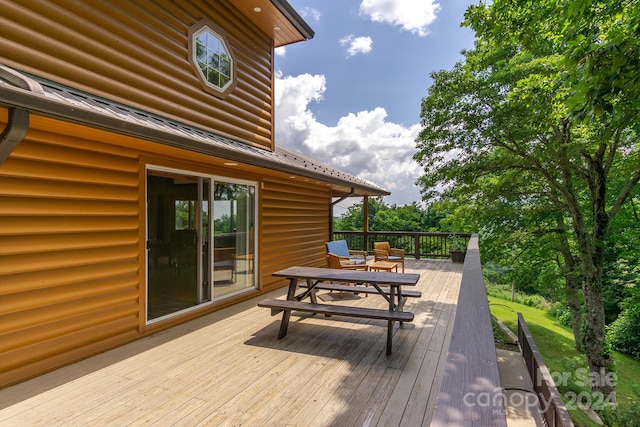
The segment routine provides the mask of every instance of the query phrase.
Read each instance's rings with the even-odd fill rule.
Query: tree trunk
[[[603,167],[602,156],[604,152],[603,147],[593,159],[585,155],[587,178],[593,210],[593,216],[592,233],[590,233],[574,191],[569,205],[574,217],[574,229],[578,244],[583,277],[583,295],[586,308],[584,346],[591,374],[590,389],[603,393],[605,399],[613,397],[613,393],[615,384],[609,381],[612,366],[612,361],[608,350],[605,345],[605,318],[602,291],[602,280],[605,248],[610,219],[606,211],[606,173]]]
[[[584,343],[591,375],[591,387],[593,391],[601,391],[606,399],[614,390],[615,382],[611,380],[609,373],[611,372],[612,364],[612,360],[609,353],[604,344],[605,334],[605,317],[602,297],[601,286],[594,277],[585,278],[583,292],[587,309],[586,316],[586,327],[584,339]]]
[[[563,258],[566,297],[570,315],[571,324],[574,336],[575,347],[579,352],[584,352],[582,332],[582,306],[580,298],[580,286],[578,278],[578,270],[576,261],[571,252],[564,221],[563,215],[560,211],[556,211],[556,221],[558,232],[559,250]]]
[[[602,392],[605,399],[613,397],[614,384],[609,381],[612,362],[609,352],[605,345],[605,321],[602,291],[602,276],[604,261],[604,251],[609,224],[609,217],[606,211],[606,171],[603,164],[604,145],[601,145],[595,157],[590,157],[587,153],[583,153],[586,182],[589,188],[593,218],[591,233],[587,224],[582,207],[573,185],[571,168],[564,152],[560,160],[564,186],[563,193],[569,210],[573,219],[572,224],[577,243],[583,278],[583,293],[586,310],[585,322],[584,345],[591,376],[590,386],[592,390]]]
[[[584,352],[584,348],[582,332],[582,326],[583,322],[582,313],[582,307],[580,299],[580,287],[575,273],[570,273],[566,277],[565,282],[567,297],[567,304],[569,309],[571,324],[574,336],[575,348],[580,352]]]
[[[512,280],[511,295],[511,302],[514,302],[515,300],[515,280]]]
[[[605,346],[605,318],[602,291],[602,268],[604,259],[597,252],[588,250],[594,246],[582,241],[580,247],[583,276],[583,285],[582,289],[586,308],[584,342],[584,347],[593,381],[591,381],[591,387],[593,391],[599,391],[603,393],[605,398],[613,391],[614,385],[607,381],[612,367],[612,362],[608,350]]]

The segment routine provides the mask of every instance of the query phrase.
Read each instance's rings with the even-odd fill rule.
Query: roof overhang
[[[274,42],[274,47],[278,47],[310,39],[314,37],[314,32],[311,28],[290,4],[285,0],[231,0],[231,3],[264,32],[272,38]]]
[[[330,184],[333,196],[338,197],[350,193],[354,196],[385,196],[391,193],[375,185],[305,156],[292,150],[277,146],[273,152],[237,141],[227,137],[96,96],[52,82],[32,76],[20,75],[32,83],[18,86],[10,80],[3,77],[9,69],[15,79],[16,72],[0,65],[0,106],[8,108],[21,108],[33,113],[67,122],[74,123],[201,153],[232,161],[299,176]],[[34,86],[38,86],[39,90],[30,90]]]

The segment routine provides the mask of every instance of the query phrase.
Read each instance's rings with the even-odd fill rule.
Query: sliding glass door
[[[253,265],[254,261],[254,238],[255,186],[221,181],[216,181],[214,187],[213,207],[214,253],[213,263],[214,277],[214,295],[218,297],[239,292],[245,289],[254,287]]]
[[[246,183],[209,176],[196,175],[158,168],[147,170],[147,321],[154,321],[255,287],[254,263],[255,203],[255,183]]]

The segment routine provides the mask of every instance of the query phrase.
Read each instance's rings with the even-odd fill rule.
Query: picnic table
[[[334,269],[294,266],[275,272],[272,276],[288,278],[289,282],[286,300],[273,298],[260,301],[257,306],[271,308],[272,315],[283,312],[278,339],[284,338],[287,332],[291,311],[299,311],[324,314],[328,316],[337,315],[387,320],[387,345],[386,354],[390,355],[392,351],[392,338],[394,322],[412,322],[415,315],[411,312],[401,310],[408,297],[421,297],[421,291],[403,289],[402,286],[415,286],[421,275],[413,274]],[[315,291],[321,289],[346,291],[355,293],[378,294],[388,301],[388,309],[378,309],[332,304],[319,304],[316,299]],[[296,295],[299,285],[304,290]],[[343,283],[355,283],[355,286],[344,285]],[[309,302],[303,301],[309,297]]]

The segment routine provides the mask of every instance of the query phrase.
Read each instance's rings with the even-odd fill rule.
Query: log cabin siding
[[[139,288],[139,249],[140,187],[138,154],[132,150],[72,136],[64,136],[52,126],[55,122],[32,117],[33,127],[0,169],[0,385],[12,383],[133,339],[139,332],[140,297]],[[6,116],[4,111],[0,123],[5,124]]]
[[[263,274],[261,289],[266,291],[284,285],[286,281],[271,276],[272,272],[295,265],[322,267],[326,266],[326,251],[325,246],[329,233],[329,206],[331,199],[329,187],[295,182],[291,179],[278,179],[264,178],[261,205],[261,232],[260,260]]]
[[[290,20],[290,13],[276,11],[277,2],[258,0],[271,15],[258,18],[248,13],[246,3],[215,0],[143,0],[117,3],[78,0],[29,2],[5,0],[0,15],[0,63],[23,73],[32,73],[49,92],[23,95],[11,84],[0,86],[3,96],[0,111],[0,127],[7,126],[9,107],[29,110],[29,133],[0,165],[0,384],[1,388],[239,302],[286,284],[270,275],[275,271],[293,265],[324,266],[331,197],[352,189],[353,178],[341,174],[338,183],[328,168],[273,149],[273,40],[296,42],[295,21],[281,26],[290,35],[274,36],[272,24]],[[214,176],[234,178],[257,183],[258,204],[256,273],[258,289],[249,288],[245,292],[152,324],[146,322],[146,166],[155,166]],[[236,86],[226,98],[212,96],[203,89],[188,60],[188,28],[205,18],[221,29],[234,54]],[[167,132],[172,121],[206,131]],[[186,141],[192,133],[203,134],[209,131],[217,137]],[[73,87],[84,93],[69,93],[57,84]],[[364,194],[380,190],[364,184]],[[214,141],[219,136],[228,136],[234,141]],[[246,152],[239,160],[228,152]],[[239,161],[233,167],[220,156]],[[315,178],[290,177],[290,172]]]
[[[27,136],[0,167],[0,388],[23,380],[157,331],[255,295],[251,292],[153,326],[145,326],[144,192],[146,163],[202,173],[247,179],[258,182],[258,272],[260,293],[285,285],[285,281],[271,277],[272,272],[293,265],[324,266],[331,187],[325,183],[289,178],[288,174],[252,167],[221,168],[222,159],[33,115]],[[0,127],[6,126],[7,110],[0,110]]]
[[[86,2],[82,0],[71,0],[60,6],[49,2],[5,1],[0,19],[0,62],[19,69],[92,93],[238,139],[246,143],[272,149],[273,117],[273,42],[232,5],[221,1],[198,1],[154,2],[148,1],[124,2],[115,7],[107,2]],[[216,17],[214,24],[223,30],[235,55],[236,87],[224,100],[204,91],[188,60],[188,28],[205,17]]]

